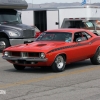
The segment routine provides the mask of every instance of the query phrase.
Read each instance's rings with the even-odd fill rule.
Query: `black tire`
[[[0,50],[0,51],[4,51],[2,50],[10,46],[9,40],[5,38],[0,38],[0,42],[1,44],[0,45],[5,45],[1,47]]]
[[[16,70],[24,70],[25,68],[25,66],[17,65],[15,64],[13,65]]]
[[[99,65],[100,63],[100,49],[99,47],[95,54],[92,58],[90,58],[92,64],[97,65]]]
[[[66,65],[65,61],[65,57],[62,55],[58,55],[55,59],[55,60],[51,67],[52,67],[53,71],[57,72],[61,72],[65,70],[65,65]],[[59,60],[58,61],[58,59],[59,59]]]

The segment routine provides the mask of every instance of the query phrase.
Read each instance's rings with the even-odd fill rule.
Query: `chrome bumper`
[[[3,59],[8,60],[18,61],[18,60],[31,61],[44,62],[45,62],[49,59],[45,58],[27,58],[15,57],[10,57],[2,56]]]

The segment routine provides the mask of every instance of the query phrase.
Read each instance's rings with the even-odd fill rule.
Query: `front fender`
[[[67,59],[67,56],[65,52],[58,52],[54,51],[56,52],[48,53],[46,56],[47,59],[48,57],[48,61],[47,64],[51,66],[53,63],[55,59],[58,55],[65,55]]]
[[[10,38],[10,37],[7,32],[2,30],[1,32],[0,30],[0,38],[5,37]]]

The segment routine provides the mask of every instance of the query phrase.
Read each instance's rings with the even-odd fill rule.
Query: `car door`
[[[92,50],[91,42],[90,42],[92,38],[93,37],[86,32],[85,32],[81,31],[83,32],[78,32],[74,33],[72,46],[74,47],[70,48],[69,53],[68,51],[68,55],[69,59],[68,57],[69,62],[73,62],[86,59],[90,57],[91,55],[91,48]],[[76,39],[83,39],[79,41],[79,40]]]

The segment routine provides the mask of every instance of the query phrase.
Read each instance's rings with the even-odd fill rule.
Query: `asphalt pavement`
[[[26,68],[26,69],[22,71],[18,71],[14,69],[13,65],[2,59],[2,54],[0,54],[0,100],[100,100],[100,65],[92,65],[90,61],[91,60],[88,60],[71,64],[66,66],[66,70],[64,72],[56,73],[49,69],[45,69],[45,70],[38,68]]]

